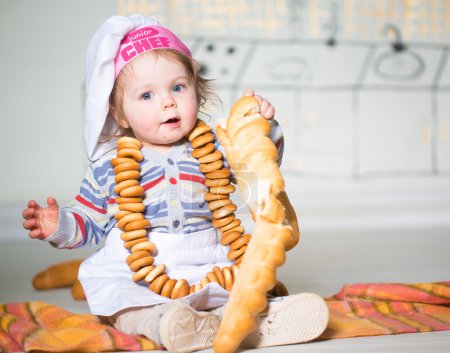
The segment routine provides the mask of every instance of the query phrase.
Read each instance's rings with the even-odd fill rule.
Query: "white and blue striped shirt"
[[[188,140],[183,140],[171,147],[167,156],[159,153],[149,148],[143,148],[144,159],[141,163],[141,175],[140,184],[145,188],[145,217],[150,220],[152,231],[164,233],[190,233],[207,229],[212,227],[212,214],[204,197],[208,190],[204,183],[206,177],[199,171],[199,163],[192,155],[192,148]],[[48,239],[55,246],[61,248],[78,248],[88,244],[95,245],[104,239],[117,222],[113,216],[119,209],[115,200],[118,195],[113,190],[115,185],[113,169],[109,161],[116,157],[116,150],[112,150],[90,165],[80,188],[80,192],[68,206],[60,208],[60,222],[58,231]],[[271,137],[278,149],[281,163],[284,143],[281,128],[275,120],[271,120],[272,124],[272,130]],[[216,139],[216,148],[224,153],[224,149]],[[228,167],[225,157],[224,165]]]

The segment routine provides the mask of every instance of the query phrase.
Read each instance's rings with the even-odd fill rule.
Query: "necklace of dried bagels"
[[[231,290],[241,262],[251,236],[245,233],[240,220],[236,218],[234,211],[238,208],[230,199],[230,194],[235,191],[235,187],[230,184],[231,171],[223,166],[223,154],[215,148],[212,128],[198,119],[194,128],[187,137],[193,149],[192,156],[200,162],[200,171],[206,175],[205,184],[209,189],[205,197],[213,216],[212,225],[221,232],[221,245],[229,246],[228,259],[236,263],[221,269],[216,265],[199,283],[190,284],[184,279],[172,279],[166,273],[166,266],[162,264],[154,264],[154,257],[157,251],[156,245],[147,239],[147,230],[150,226],[150,221],[144,217],[145,207],[143,199],[146,190],[139,184],[140,174],[140,162],[144,159],[141,149],[143,145],[139,140],[129,137],[119,138],[117,148],[117,158],[112,159],[111,163],[114,169],[116,183],[114,190],[118,196],[116,200],[119,206],[119,211],[114,215],[119,227],[123,232],[120,237],[124,242],[124,247],[130,251],[130,255],[125,260],[134,273],[132,279],[136,282],[144,281],[149,284],[149,289],[158,294],[173,299],[181,298],[199,290],[211,282],[215,282],[227,290]]]

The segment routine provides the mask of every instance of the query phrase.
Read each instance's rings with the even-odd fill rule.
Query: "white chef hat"
[[[158,23],[155,19],[136,14],[129,17],[113,16],[107,19],[96,32],[89,43],[85,59],[85,87],[86,91],[85,114],[85,141],[88,158],[93,162],[109,151],[115,148],[117,140],[113,139],[107,142],[99,142],[101,135],[112,136],[117,132],[118,128],[116,121],[109,113],[109,98],[112,91],[115,79],[123,67],[135,57],[145,51],[162,48],[173,48],[188,56],[192,56],[190,50],[169,30]]]

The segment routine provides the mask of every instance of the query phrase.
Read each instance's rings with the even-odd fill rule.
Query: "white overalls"
[[[93,314],[104,316],[110,316],[126,308],[149,306],[168,302],[173,300],[153,293],[145,282],[138,284],[132,280],[133,273],[129,268],[126,262],[126,257],[131,253],[123,245],[118,228],[114,228],[106,239],[104,247],[83,262],[79,271],[79,278],[85,291],[90,309]],[[184,278],[191,284],[198,283],[215,266],[224,267],[233,264],[227,258],[228,247],[222,246],[218,241],[217,230],[213,228],[188,234],[159,233],[149,232],[149,240],[155,243],[158,251],[154,264],[166,264],[166,272],[171,278],[180,279]],[[183,298],[183,300],[189,300],[191,306],[198,310],[204,310],[224,305],[230,293],[215,283],[211,283],[197,292]]]

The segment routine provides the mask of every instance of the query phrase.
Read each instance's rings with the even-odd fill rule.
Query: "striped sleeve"
[[[114,173],[108,160],[103,163],[94,164],[89,167],[80,187],[80,192],[69,205],[60,209],[60,220],[58,230],[48,239],[53,246],[59,248],[79,248],[88,245],[96,245],[102,241],[107,235],[116,222],[113,216],[117,210],[117,204],[115,204],[113,196],[113,189]]]

